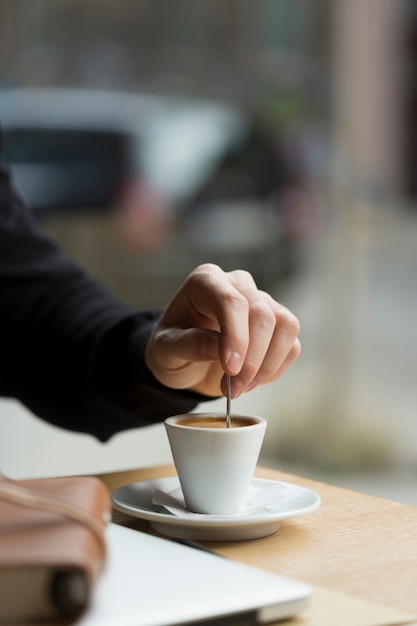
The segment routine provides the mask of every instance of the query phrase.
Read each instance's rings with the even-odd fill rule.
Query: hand
[[[302,348],[298,339],[299,323],[296,317],[267,293],[258,289],[251,275],[243,270],[224,272],[217,265],[205,264],[196,268],[187,278],[163,313],[154,330],[148,343],[145,357],[148,368],[161,383],[171,388],[193,390],[209,396],[226,395],[225,373],[232,375],[232,397],[236,398],[244,392],[277,379],[299,355]]]

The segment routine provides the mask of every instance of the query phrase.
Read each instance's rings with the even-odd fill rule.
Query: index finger
[[[204,264],[196,269],[189,277],[190,284],[189,295],[193,320],[189,320],[190,324],[202,328],[208,328],[220,331],[219,352],[219,357],[223,370],[230,375],[235,375],[239,373],[246,356],[249,344],[249,301],[242,291],[256,289],[256,284],[249,273],[239,270],[227,273],[214,264]],[[242,290],[238,289],[241,284]]]

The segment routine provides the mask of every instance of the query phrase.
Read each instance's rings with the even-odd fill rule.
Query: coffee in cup
[[[205,417],[199,415],[186,417],[177,421],[178,425],[186,427],[213,428],[227,428],[227,421],[225,416],[217,416],[209,414]],[[256,420],[238,417],[231,417],[230,424],[230,428],[238,428],[256,424]]]

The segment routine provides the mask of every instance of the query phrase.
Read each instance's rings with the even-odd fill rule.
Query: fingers
[[[301,345],[298,339],[299,329],[299,323],[297,319],[288,309],[277,302],[268,294],[259,290],[240,286],[248,302],[248,323],[249,331],[248,344],[244,361],[238,374],[232,379],[232,397],[237,397],[244,392],[251,390],[258,386],[277,379],[301,353]]]
[[[246,271],[223,272],[217,265],[205,264],[195,269],[186,280],[163,314],[147,350],[147,363],[159,380],[170,387],[181,388],[191,388],[213,396],[220,392],[220,383],[225,394],[224,372],[232,376],[232,397],[236,398],[244,392],[276,379],[284,372],[299,355],[301,348],[298,338],[299,328],[298,320],[288,309],[277,302],[268,294],[258,289],[252,276]]]
[[[278,378],[299,355],[301,348],[298,338],[299,330],[299,321],[288,309],[277,302],[268,294],[258,289],[253,278],[248,272],[240,270],[226,273],[215,265],[202,265],[195,272],[193,290],[195,296],[194,305],[205,318],[211,320],[212,326],[220,331],[218,354],[223,370],[232,376],[232,396],[236,398],[244,392],[257,386]],[[207,297],[207,285],[211,294]],[[201,294],[205,295],[200,299]]]
[[[301,345],[300,340],[296,339],[290,350],[288,354],[281,365],[276,369],[273,372],[270,376],[267,376],[265,371],[261,368],[253,380],[243,391],[251,391],[260,385],[268,383],[273,381],[279,378],[298,357],[301,352]]]
[[[171,305],[165,313],[163,319],[163,324],[167,327],[178,325],[183,328],[197,328],[216,331],[221,335],[217,355],[225,372],[233,375],[237,374],[241,369],[249,342],[249,310],[247,298],[242,292],[257,289],[251,276],[245,272],[235,272],[234,282],[229,274],[222,271],[217,265],[205,264],[200,266],[190,274]]]

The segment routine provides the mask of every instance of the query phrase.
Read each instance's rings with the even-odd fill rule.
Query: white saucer
[[[294,484],[279,482],[285,494],[285,499],[272,506],[253,513],[240,516],[234,515],[229,517],[221,516],[202,515],[198,520],[195,515],[189,518],[172,515],[160,506],[153,503],[152,498],[155,490],[169,492],[179,487],[178,477],[168,477],[148,481],[144,481],[128,484],[116,490],[112,495],[112,503],[117,510],[143,520],[147,520],[155,531],[164,535],[179,539],[214,541],[233,541],[253,539],[269,535],[277,531],[282,520],[293,518],[313,512],[320,506],[320,498],[317,493],[307,488]],[[265,487],[276,481],[254,478],[252,484],[257,487]]]

